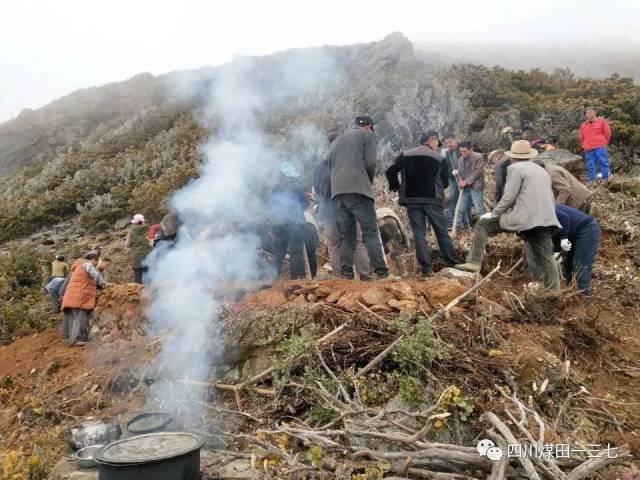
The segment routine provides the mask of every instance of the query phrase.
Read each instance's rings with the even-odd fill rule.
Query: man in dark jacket
[[[484,204],[484,169],[485,163],[482,154],[472,151],[472,147],[471,142],[460,142],[460,150],[461,156],[458,162],[458,169],[453,171],[454,176],[459,178],[458,185],[461,197],[459,212],[457,222],[458,228],[461,229],[465,227],[464,223],[460,217],[473,205],[479,218],[485,213]]]
[[[494,196],[495,204],[499,203],[503,195],[507,174],[507,169],[511,164],[511,159],[504,154],[504,150],[498,149],[489,153],[488,158],[489,162],[494,165]]]
[[[308,206],[308,200],[299,179],[299,175],[294,166],[289,162],[283,162],[280,167],[280,180],[269,196],[268,207],[272,223],[272,229],[274,236],[274,265],[279,277],[284,259],[288,249],[290,257],[290,273],[291,279],[305,279],[304,248],[304,212]]]
[[[377,143],[371,118],[363,115],[355,118],[355,128],[342,133],[331,145],[329,160],[332,199],[337,211],[342,241],[341,247],[342,275],[346,278],[354,278],[353,258],[357,240],[357,223],[361,227],[363,241],[367,249],[373,269],[379,278],[385,278],[389,276],[388,268],[380,239],[374,204],[373,182],[375,172]]]
[[[592,217],[578,210],[562,204],[556,204],[556,215],[562,228],[553,238],[555,245],[560,247],[566,254],[563,264],[565,279],[570,282],[575,278],[579,289],[583,294],[588,296],[592,293],[591,289],[592,271],[601,236],[601,232],[598,222]]]
[[[431,276],[433,272],[430,252],[426,241],[427,229],[427,219],[433,229],[437,239],[441,254],[446,265],[453,266],[457,263],[454,252],[452,241],[448,233],[446,219],[444,213],[444,188],[448,186],[449,176],[448,170],[444,165],[444,160],[438,151],[438,133],[430,131],[421,135],[419,147],[401,153],[394,163],[386,172],[390,190],[399,192],[399,203],[406,207],[414,238],[417,260],[421,267],[423,277]],[[401,176],[400,183],[398,179],[398,172]]]

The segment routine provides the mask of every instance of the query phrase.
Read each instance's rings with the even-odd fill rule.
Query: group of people
[[[547,289],[556,292],[560,284],[556,260],[558,251],[565,251],[563,269],[567,281],[575,280],[582,293],[590,296],[592,269],[600,239],[600,229],[596,220],[589,215],[592,192],[568,171],[562,167],[537,160],[538,152],[527,140],[515,140],[508,151],[494,150],[487,156],[494,169],[495,192],[493,209],[487,213],[484,195],[486,161],[483,155],[474,151],[469,141],[460,142],[453,136],[445,138],[446,150],[442,150],[438,132],[428,131],[421,135],[418,146],[402,152],[386,171],[389,189],[398,193],[399,204],[405,207],[413,235],[416,259],[424,278],[433,275],[432,257],[427,242],[429,227],[434,231],[443,265],[473,272],[480,270],[488,237],[501,232],[514,232],[524,240],[524,255],[530,272],[542,281]],[[399,222],[390,209],[375,208],[373,186],[376,164],[376,140],[372,118],[359,115],[353,128],[340,134],[329,132],[329,155],[320,161],[313,174],[313,184],[318,206],[318,217],[324,233],[332,271],[346,278],[371,279],[373,271],[379,279],[390,275],[385,253],[390,253],[400,276],[406,273],[401,259],[408,246]],[[597,117],[594,108],[588,108],[580,133],[587,163],[588,180],[609,179],[607,148],[611,133],[606,120]],[[279,253],[276,257],[278,272],[288,246],[292,262],[299,266],[291,269],[292,278],[304,278],[302,247],[304,239],[298,241],[290,235],[282,235]],[[472,207],[477,217],[471,246],[465,262],[461,263],[456,257],[450,233],[452,227],[463,229],[473,225]],[[299,212],[288,209],[292,216],[283,222],[284,227],[304,222],[303,215],[310,203],[300,184],[296,183]],[[291,164],[282,170],[284,176],[299,177]]]
[[[433,230],[443,265],[471,272],[480,272],[488,237],[503,232],[514,232],[524,240],[524,256],[530,272],[542,281],[548,292],[557,292],[561,282],[554,252],[564,251],[563,271],[567,282],[575,279],[580,292],[590,296],[592,270],[601,235],[598,223],[590,214],[592,192],[565,168],[535,160],[539,152],[526,140],[514,140],[509,151],[495,150],[486,156],[494,171],[494,208],[487,212],[485,208],[485,156],[474,151],[469,141],[460,142],[453,136],[446,138],[443,150],[438,132],[428,131],[420,136],[417,146],[400,153],[385,173],[390,191],[397,192],[399,205],[405,208],[413,236],[416,260],[423,278],[433,275],[432,257],[427,241],[429,229]],[[279,178],[267,198],[268,234],[263,234],[263,250],[269,252],[276,275],[280,275],[288,253],[290,278],[316,277],[318,270],[317,252],[322,231],[328,254],[329,270],[338,277],[365,280],[392,278],[387,261],[388,254],[399,276],[407,275],[404,258],[408,250],[408,242],[396,213],[390,208],[376,208],[373,186],[377,160],[377,142],[372,119],[367,116],[357,116],[353,127],[339,134],[334,131],[328,133],[329,154],[318,162],[312,174],[313,194],[303,187],[300,174],[291,162],[282,162],[278,174]],[[97,291],[105,286],[104,273],[109,263],[109,258],[100,258],[101,249],[97,246],[68,267],[61,254],[51,264],[51,278],[44,289],[50,294],[54,312],[63,311],[63,336],[72,345],[81,345],[88,340],[88,318],[95,305]],[[145,260],[153,248],[162,242],[174,243],[179,230],[177,213],[171,210],[160,223],[148,227],[142,214],[134,215],[124,244],[130,252],[134,282],[143,283],[147,269]],[[594,109],[588,108],[580,133],[590,182],[609,177],[607,146],[612,133],[605,119],[598,118]],[[473,226],[473,207],[477,217],[466,262],[461,263],[456,255],[450,232],[451,228],[462,229]]]

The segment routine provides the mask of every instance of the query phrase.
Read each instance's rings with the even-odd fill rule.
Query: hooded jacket
[[[341,194],[359,194],[374,200],[373,183],[375,173],[377,149],[377,140],[374,132],[357,127],[341,134],[331,145],[329,156],[330,184],[332,199]]]
[[[507,178],[502,198],[492,211],[493,216],[499,216],[499,222],[502,229],[509,231],[520,232],[539,227],[551,227],[562,228],[555,214],[555,202],[551,185],[551,180],[546,171],[530,161],[522,160],[514,163],[507,168]]]
[[[429,147],[423,145],[403,152],[397,157],[394,163],[387,169],[386,174],[390,190],[399,192],[399,205],[418,204],[426,204],[443,205],[444,197],[444,190],[449,184],[449,171],[445,167],[442,155]],[[398,181],[398,173],[400,173],[400,181]]]

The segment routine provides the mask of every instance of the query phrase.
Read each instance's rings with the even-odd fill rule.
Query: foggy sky
[[[317,2],[298,0],[127,0],[98,1],[94,0],[0,0],[0,121],[10,119],[26,107],[36,108],[77,89],[126,79],[140,72],[150,72],[155,75],[181,69],[220,64],[231,60],[235,54],[260,55],[295,47],[348,44],[378,40],[395,31],[402,31],[411,41],[432,42],[474,42],[543,43],[554,46],[549,55],[564,44],[585,45],[585,60],[589,55],[589,47],[603,42],[640,45],[640,2],[633,0],[528,0],[454,0],[438,2],[419,0],[324,0]]]

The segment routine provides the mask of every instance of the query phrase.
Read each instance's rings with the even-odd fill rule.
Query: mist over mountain
[[[551,44],[542,40],[535,43],[529,40],[513,42],[506,39],[502,43],[488,42],[414,42],[415,53],[425,60],[445,67],[457,63],[481,64],[487,66],[499,66],[509,69],[525,69],[540,68],[549,72],[557,68],[569,68],[575,75],[598,78],[606,78],[616,73],[624,77],[632,77],[636,82],[640,82],[640,45],[632,43],[605,42],[599,41],[589,44],[579,44],[571,41],[561,42]]]
[[[75,216],[89,229],[105,229],[131,211],[142,212],[153,221],[164,215],[171,193],[199,175],[202,159],[201,144],[205,138],[215,138],[222,126],[230,123],[220,116],[235,112],[231,104],[223,112],[209,105],[207,98],[229,69],[240,69],[242,83],[260,99],[255,121],[282,157],[292,159],[307,175],[320,153],[314,147],[329,129],[349,129],[355,115],[366,112],[375,119],[380,166],[387,165],[401,149],[413,147],[420,133],[432,128],[444,135],[456,134],[472,141],[481,152],[504,145],[501,129],[507,126],[521,129],[531,136],[555,138],[560,147],[579,152],[577,132],[585,105],[593,105],[611,121],[613,155],[631,159],[640,147],[640,87],[630,79],[606,73],[607,63],[598,63],[603,79],[582,77],[557,61],[545,63],[543,70],[522,71],[478,65],[483,58],[490,59],[489,49],[467,58],[476,63],[454,63],[456,50],[447,46],[443,53],[413,44],[402,33],[394,33],[379,41],[352,45],[294,49],[260,57],[239,57],[227,65],[172,72],[157,76],[145,72],[123,81],[79,90],[36,110],[25,109],[13,120],[0,124],[0,196],[4,205],[0,215],[0,243]],[[229,96],[229,101],[245,102],[253,99]],[[533,62],[535,53],[521,54]],[[580,68],[575,57],[570,65]],[[501,53],[505,63],[511,58]]]

